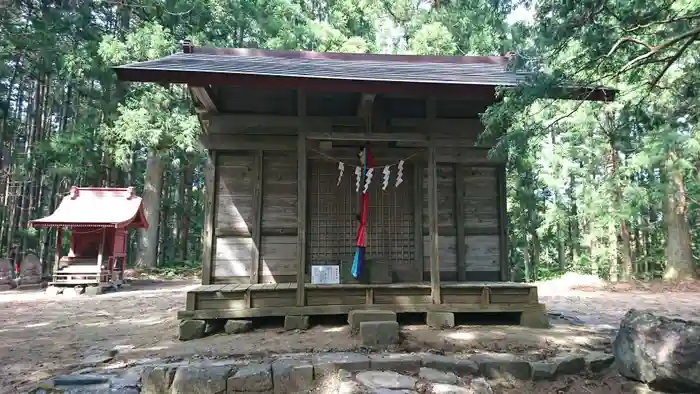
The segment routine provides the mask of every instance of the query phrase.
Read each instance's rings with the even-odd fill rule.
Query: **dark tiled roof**
[[[525,74],[506,71],[504,65],[489,63],[473,63],[465,64],[455,63],[364,60],[354,60],[289,58],[266,56],[238,56],[196,53],[179,53],[159,59],[121,66],[116,69],[189,72],[194,73],[212,73],[319,79],[388,82],[421,83],[461,85],[514,86],[525,81]]]

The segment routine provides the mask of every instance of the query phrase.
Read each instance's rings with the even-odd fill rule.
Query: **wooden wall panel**
[[[213,283],[231,283],[230,277],[242,277],[246,280],[233,282],[237,283],[248,283],[250,278],[252,262],[251,258],[254,245],[252,238],[248,237],[224,236],[217,236],[215,242],[215,252],[213,262]]]
[[[215,238],[214,242],[213,275],[212,283],[250,283],[255,244],[252,237],[252,229],[254,221],[254,182],[256,178],[254,168],[256,152],[224,153],[218,152],[217,157],[217,170],[218,184],[216,203]]]
[[[447,164],[437,163],[438,205],[438,232],[439,236],[438,241],[440,272],[449,273],[446,277],[456,276],[457,258],[456,250],[455,223],[455,166],[452,164]],[[429,274],[430,270],[429,258],[430,254],[429,219],[428,214],[428,189],[427,168],[423,168],[423,173],[423,241],[424,260],[423,271]]]
[[[475,233],[469,230],[479,230],[483,233],[486,229],[490,233],[497,234],[499,226],[498,203],[498,192],[496,172],[496,168],[492,167],[464,167],[464,194],[463,198],[464,210],[465,230],[469,233]]]
[[[244,152],[239,154],[218,154],[218,185],[215,234],[229,236],[233,235],[242,236],[250,236],[253,222],[253,194],[254,182],[253,175],[254,153]]]
[[[265,152],[263,163],[263,178],[262,227],[262,235],[296,235],[297,227],[297,156],[295,152]]]
[[[466,277],[470,281],[469,271],[500,271],[500,242],[499,235],[478,235],[476,236],[465,236],[466,250],[466,255],[465,259],[467,272]]]
[[[440,272],[443,272],[456,274],[457,265],[456,264],[457,260],[456,247],[456,237],[452,236],[439,236],[438,239],[439,254]],[[430,236],[426,234],[423,238],[424,262],[424,272],[429,273],[430,271]]]
[[[437,164],[438,204],[438,219],[439,235],[455,234],[455,229],[454,213],[455,205],[455,183],[455,169],[453,164]],[[423,168],[423,180],[422,184],[424,189],[423,196],[423,231],[424,235],[428,235],[429,231],[428,204],[427,188],[428,183],[427,174],[428,176],[427,168]]]
[[[261,243],[261,273],[263,280],[260,282],[267,283],[289,283],[295,280],[298,248],[296,236],[263,236]]]

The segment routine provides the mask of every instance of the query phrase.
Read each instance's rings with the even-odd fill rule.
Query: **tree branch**
[[[652,82],[651,85],[652,88],[656,86],[663,76],[668,70],[682,55],[688,48],[692,43],[700,37],[700,32],[699,32],[689,38],[677,52],[667,60],[665,65],[661,72],[657,76]]]
[[[645,47],[650,51],[653,50],[653,46],[649,44],[635,38],[631,37],[627,36],[629,37],[624,37],[618,40],[612,47],[606,56],[608,56],[608,57],[618,50],[620,46],[624,43],[628,42],[632,42],[641,45]]]
[[[653,47],[646,53],[639,56],[633,59],[626,64],[620,69],[619,74],[623,73],[638,65],[656,54],[687,38],[693,38],[689,41],[693,42],[698,35],[700,35],[700,26],[689,31],[672,38],[663,43]]]

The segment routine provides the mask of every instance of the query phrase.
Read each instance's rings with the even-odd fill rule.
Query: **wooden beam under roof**
[[[212,98],[211,92],[209,88],[204,86],[191,86],[190,84],[189,88],[193,95],[196,99],[202,106],[202,107],[195,106],[198,113],[199,112],[206,112],[217,113],[219,112]]]

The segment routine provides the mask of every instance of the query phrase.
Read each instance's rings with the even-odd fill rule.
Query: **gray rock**
[[[417,379],[409,376],[402,375],[392,371],[365,371],[357,374],[355,380],[371,389],[377,390],[378,389],[413,389],[417,383]]]
[[[297,330],[295,329],[305,330],[309,328],[309,316],[287,315],[284,321],[284,329],[287,330]]]
[[[461,380],[458,376],[451,372],[444,372],[434,369],[425,367],[421,367],[419,371],[419,378],[427,380],[434,383],[453,384],[458,384]]]
[[[578,374],[586,369],[586,363],[584,358],[582,355],[572,354],[559,354],[551,360],[557,365],[556,370],[556,375],[565,375]]]
[[[600,352],[590,352],[583,355],[589,370],[592,372],[598,372],[602,371],[606,369],[612,365],[615,359],[613,355],[608,353]]]
[[[671,393],[700,392],[700,323],[692,321],[657,316],[650,312],[632,309],[625,315],[613,344],[613,352],[619,372],[627,378],[648,384],[652,389]]]
[[[141,376],[142,394],[155,394],[168,393],[174,377],[176,369],[170,366],[148,366],[143,369]]]
[[[340,369],[337,371],[337,375],[338,379],[343,380],[348,380],[352,378],[352,373],[344,369]],[[314,367],[314,372],[316,375],[316,367]]]
[[[471,389],[474,394],[493,394],[493,391],[489,383],[484,378],[478,377],[472,380],[470,384]]]
[[[175,373],[171,387],[170,394],[219,394],[225,392],[227,380],[230,375],[232,370],[232,366],[228,366],[206,365],[208,366],[184,366],[178,367]]]
[[[474,361],[467,359],[463,359],[450,356],[439,355],[426,353],[421,355],[422,362],[422,366],[439,370],[453,372],[459,375],[469,375],[478,373],[479,369],[478,365]]]
[[[381,388],[370,391],[373,394],[409,394],[418,393],[414,390],[402,389],[396,390],[392,389]]]
[[[314,368],[314,372],[316,377],[333,373],[341,369],[348,371],[358,371],[365,370],[370,368],[370,358],[366,355],[349,352],[341,352],[337,353],[320,353],[312,356],[312,361]]]
[[[421,358],[419,355],[398,353],[385,353],[381,354],[374,354],[369,357],[370,361],[370,368],[377,370],[388,370],[398,372],[406,372],[419,370],[421,366]]]
[[[455,385],[438,383],[432,386],[432,393],[435,394],[473,394],[472,390],[467,388]]]
[[[229,320],[225,322],[224,331],[228,334],[234,334],[243,333],[251,331],[253,326],[252,321],[248,320]]]
[[[426,323],[429,327],[434,328],[442,329],[443,328],[451,328],[455,327],[455,318],[454,313],[450,312],[426,312]]]
[[[352,310],[348,315],[348,322],[351,327],[351,331],[356,331],[360,329],[360,324],[363,322],[392,321],[396,321],[396,313],[392,311],[384,310]]]
[[[339,394],[362,394],[367,392],[361,385],[356,382],[348,380],[344,380],[346,381],[341,381],[338,385],[336,393]]]
[[[227,383],[227,393],[242,392],[263,392],[272,390],[273,385],[271,365],[267,363],[252,363],[238,369],[233,376],[229,377]]]
[[[47,295],[51,296],[55,296],[63,293],[63,288],[55,286],[48,286],[45,291]]]
[[[365,322],[361,322],[359,331],[361,339],[363,345],[368,346],[386,346],[398,343],[399,341],[399,324],[395,321],[367,321]]]
[[[557,364],[553,362],[549,361],[540,361],[531,363],[532,373],[532,380],[536,381],[547,380],[553,380],[556,376]]]
[[[206,323],[204,320],[182,320],[179,325],[179,340],[186,341],[201,338],[205,335]]]
[[[532,375],[532,368],[529,362],[523,360],[512,354],[496,353],[485,353],[472,356],[470,359],[478,364],[480,373],[489,379],[512,378],[523,380],[530,380]]]
[[[313,366],[310,359],[283,358],[276,360],[272,363],[272,368],[274,387],[275,393],[292,393],[307,390],[313,386],[314,373]]]

